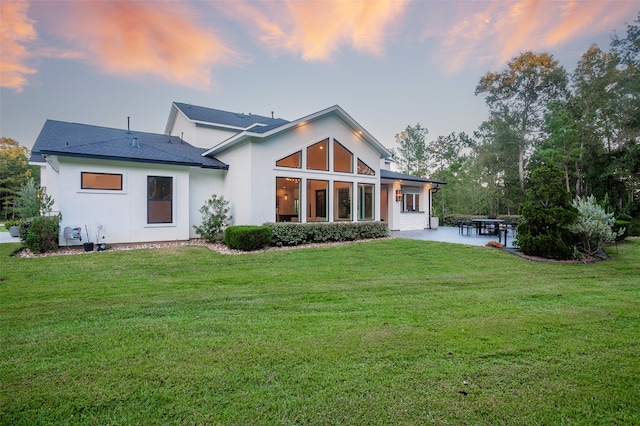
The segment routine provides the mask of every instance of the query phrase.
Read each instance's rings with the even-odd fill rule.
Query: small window
[[[147,176],[148,192],[148,224],[159,223],[173,223],[172,212],[173,184],[173,177],[153,176]]]
[[[318,170],[328,170],[328,146],[329,139],[324,140],[307,147],[307,169]]]
[[[371,168],[365,163],[362,160],[358,159],[358,174],[375,176],[375,171]]]
[[[334,140],[334,172],[353,173],[353,154],[341,144],[338,141]]]
[[[94,173],[88,172],[81,172],[81,189],[108,190],[112,190],[121,191],[123,188],[123,174]]]
[[[302,155],[301,150],[295,153],[281,159],[276,162],[276,166],[284,167],[297,168],[301,168],[301,161]]]
[[[418,212],[420,207],[420,205],[419,198],[420,198],[418,193],[408,193],[404,194],[404,211],[407,212]]]

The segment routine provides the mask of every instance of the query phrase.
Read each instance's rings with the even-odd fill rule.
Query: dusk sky
[[[570,73],[592,42],[607,50],[613,32],[624,38],[627,25],[635,20],[640,10],[640,0],[507,0],[503,1],[315,0],[284,0],[104,1],[0,0],[1,37],[0,100],[0,136],[12,138],[30,148],[47,118],[124,129],[130,116],[132,130],[163,133],[172,101],[232,111],[278,117],[293,120],[337,104],[387,147],[395,147],[395,134],[416,122],[429,129],[429,139],[455,132],[472,133],[488,115],[483,98],[473,95],[478,81],[488,71],[502,71],[511,58],[527,50],[551,52]]]

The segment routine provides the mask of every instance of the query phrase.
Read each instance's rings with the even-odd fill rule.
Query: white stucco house
[[[200,206],[214,194],[222,195],[230,204],[234,224],[258,225],[268,222],[386,221],[391,230],[411,230],[437,227],[437,218],[431,218],[431,194],[443,183],[390,171],[391,153],[338,105],[292,121],[249,114],[240,114],[175,102],[171,107],[164,134],[158,134],[49,120],[44,125],[33,147],[31,163],[41,165],[41,184],[55,200],[54,209],[62,214],[61,227],[104,227],[106,242],[113,243],[185,240],[198,237],[193,227],[201,222]],[[75,244],[61,236],[61,244]]]

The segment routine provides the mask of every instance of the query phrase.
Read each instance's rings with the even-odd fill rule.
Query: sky
[[[395,147],[395,135],[416,123],[429,129],[429,140],[455,132],[472,134],[488,116],[484,98],[473,93],[481,77],[490,71],[504,71],[509,60],[526,51],[551,52],[569,73],[593,42],[606,51],[614,32],[623,38],[640,11],[640,0],[287,0],[127,0],[107,1],[85,0],[0,0],[0,136],[14,139],[30,149],[47,119],[127,129],[128,119],[132,130],[163,133],[173,101],[236,112],[256,114],[294,120],[338,104],[387,148]]]

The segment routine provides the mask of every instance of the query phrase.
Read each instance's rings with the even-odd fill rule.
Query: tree
[[[426,138],[429,129],[423,127],[418,123],[415,127],[407,126],[405,130],[395,136],[398,147],[397,151],[391,150],[401,172],[422,177],[427,177],[432,160],[432,156],[429,149]]]
[[[10,138],[2,137],[0,140],[0,208],[3,212],[4,217],[14,217],[12,209],[15,203],[18,190],[23,185],[34,175],[33,171],[28,164],[29,150],[25,147],[20,146],[18,142]]]
[[[539,134],[543,129],[544,121],[543,117],[548,103],[553,100],[563,99],[566,93],[567,75],[565,70],[551,54],[545,53],[535,53],[528,51],[514,58],[507,64],[507,69],[499,73],[495,72],[489,72],[481,79],[475,91],[476,95],[485,94],[485,99],[492,119],[498,119],[505,123],[509,123],[513,132],[514,141],[518,149],[518,169],[520,186],[523,191],[525,187],[525,171],[526,161],[531,149]]]
[[[531,185],[527,192],[527,201],[519,208],[523,219],[518,223],[516,243],[523,253],[547,258],[568,259],[575,255],[575,243],[573,235],[569,230],[569,226],[574,223],[578,215],[577,209],[571,204],[571,195],[564,186],[563,172],[555,166],[544,166],[533,171],[531,177]]]

